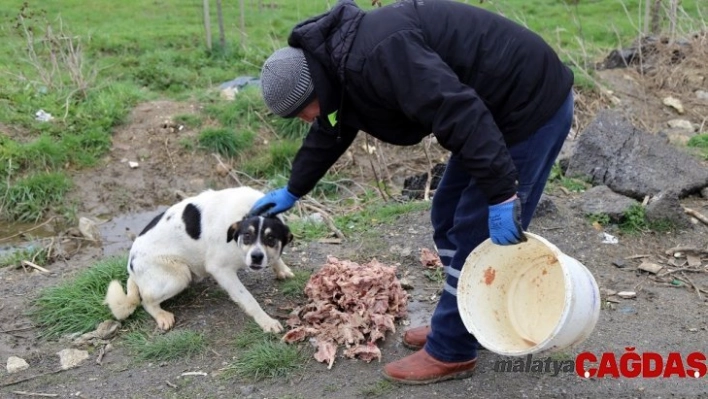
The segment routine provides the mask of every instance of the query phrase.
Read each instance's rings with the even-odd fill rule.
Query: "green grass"
[[[247,131],[243,131],[235,132],[227,128],[209,128],[204,130],[199,134],[198,141],[200,147],[207,151],[214,152],[227,157],[234,157],[253,146],[254,136],[253,132]]]
[[[64,196],[72,186],[72,181],[62,172],[39,172],[14,181],[14,185],[0,185],[0,208],[2,212],[1,219],[24,222],[34,222],[45,216],[51,207],[62,203]]]
[[[249,321],[237,335],[234,341],[234,346],[240,350],[236,360],[228,365],[225,369],[227,375],[234,375],[255,380],[284,376],[302,368],[307,361],[306,356],[297,345],[284,344],[275,333],[265,333],[254,321]]]
[[[59,0],[51,2],[29,2],[20,21],[21,0],[9,0],[0,3],[0,29],[4,39],[0,43],[0,170],[4,193],[25,198],[22,207],[15,209],[3,194],[0,217],[7,220],[35,220],[46,216],[46,209],[61,205],[66,189],[47,196],[35,184],[28,188],[25,180],[39,174],[60,174],[95,165],[110,149],[112,129],[122,123],[134,105],[140,101],[158,98],[195,101],[203,111],[197,115],[177,117],[178,122],[192,128],[212,127],[232,131],[237,136],[263,138],[271,143],[268,151],[243,152],[239,157],[239,168],[257,178],[278,179],[287,174],[293,155],[309,126],[296,119],[284,120],[268,113],[258,91],[251,88],[238,92],[234,101],[225,101],[212,89],[241,75],[258,76],[262,63],[274,49],[285,45],[288,33],[296,23],[324,11],[334,3],[297,0],[274,0],[275,7],[258,8],[258,2],[245,2],[245,35],[241,35],[239,3],[223,4],[225,44],[219,44],[217,26],[213,23],[213,48],[207,49],[201,3],[185,0],[145,2],[136,0],[108,1]],[[628,45],[643,27],[643,3],[638,0],[604,0],[592,1],[498,0],[473,4],[505,15],[539,33],[576,69],[576,86],[580,89],[591,88],[594,82],[577,69],[597,60],[610,49]],[[201,139],[199,143],[181,142],[188,150],[202,144],[208,150],[234,156],[240,147],[233,138],[217,135]],[[684,0],[680,5],[688,18],[681,18],[679,25],[681,32],[696,30],[705,22],[698,20],[700,0]],[[68,61],[52,65],[55,56],[72,52],[83,63],[77,66]],[[51,122],[36,122],[35,114],[41,108],[55,117]],[[39,41],[47,32],[48,25],[56,41]],[[34,40],[27,41],[23,26],[34,31]],[[368,2],[360,0],[359,4],[364,10],[375,8]],[[216,10],[212,4],[211,19],[216,22]],[[575,185],[567,188],[573,191],[581,187]]]
[[[429,210],[431,206],[431,202],[427,201],[412,201],[401,203],[389,203],[383,204],[378,202],[367,206],[362,211],[341,215],[335,217],[335,225],[345,233],[365,234],[370,232],[373,227],[384,225],[391,223],[400,216],[408,213]]]
[[[688,147],[696,150],[704,159],[708,159],[708,133],[704,133],[693,136],[689,139],[687,143]]]
[[[126,263],[127,257],[115,257],[105,259],[71,279],[52,287],[42,290],[33,302],[28,314],[40,330],[40,336],[48,338],[56,338],[67,334],[91,332],[100,322],[112,318],[109,308],[103,302],[108,284],[111,280],[116,279],[120,280],[124,283],[127,278]],[[125,323],[129,324],[146,319],[146,313],[139,308],[135,314]]]
[[[240,377],[255,380],[259,380],[285,376],[302,368],[307,361],[303,352],[299,349],[297,345],[289,345],[279,341],[273,341],[265,340],[251,345],[247,349],[237,356],[237,360],[227,366],[225,370],[228,374],[232,373]]]
[[[281,293],[287,297],[304,296],[304,288],[309,280],[312,273],[310,271],[302,270],[294,270],[294,278],[288,279],[283,281],[279,284]]]
[[[557,161],[553,166],[547,182],[548,184],[545,191],[552,190],[556,186],[560,186],[571,192],[584,192],[590,185],[583,180],[571,177],[566,177],[563,173],[560,165]]]
[[[203,335],[193,331],[183,330],[178,331],[171,331],[165,334],[152,336],[152,337],[141,331],[134,331],[127,334],[123,338],[126,346],[136,359],[143,361],[166,361],[180,359],[187,359],[202,352],[206,346],[206,341]]]
[[[431,206],[431,202],[421,201],[415,201],[400,203],[382,203],[380,199],[374,199],[367,204],[362,210],[334,216],[334,225],[345,234],[361,235],[372,234],[378,234],[371,228],[391,223],[398,217],[408,213],[429,210]],[[310,241],[325,237],[332,232],[323,222],[316,222],[309,219],[303,219],[293,221],[289,224],[293,233],[297,240]]]
[[[633,204],[624,214],[622,220],[619,225],[620,230],[624,233],[630,235],[637,234],[646,230],[649,228],[649,224],[646,218],[645,208],[639,204]]]
[[[265,341],[268,342],[276,342],[280,339],[275,333],[265,333],[255,321],[249,320],[244,327],[236,336],[234,340],[234,346],[241,349],[249,347]]]

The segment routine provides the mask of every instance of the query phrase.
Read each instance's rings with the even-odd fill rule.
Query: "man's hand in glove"
[[[276,215],[286,211],[293,207],[296,201],[300,199],[288,191],[287,186],[279,189],[269,192],[254,204],[251,210],[250,215],[258,216],[266,214],[271,215]]]
[[[512,198],[502,203],[490,206],[488,222],[490,237],[493,243],[499,245],[511,245],[526,241],[527,239],[523,231],[521,224],[521,201],[515,194]]]

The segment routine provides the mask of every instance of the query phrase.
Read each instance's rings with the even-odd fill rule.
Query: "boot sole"
[[[425,346],[423,345],[416,345],[409,343],[404,340],[402,342],[403,346],[409,349],[414,350],[419,350],[423,348]]]
[[[446,381],[450,380],[454,380],[470,378],[476,368],[476,363],[473,368],[469,370],[453,374],[446,375],[423,380],[416,380],[400,379],[393,377],[389,375],[384,372],[382,373],[385,379],[395,382],[408,385],[424,385]]]
[[[424,345],[422,345],[420,346],[409,343],[404,340],[402,340],[402,342],[403,346],[409,349],[414,350],[418,350],[423,349]],[[480,351],[480,350],[484,351],[488,350],[486,348],[480,345],[478,345],[477,350]]]

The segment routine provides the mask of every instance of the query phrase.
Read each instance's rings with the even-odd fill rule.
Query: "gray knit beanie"
[[[285,118],[290,118],[295,116],[315,98],[314,86],[304,54],[301,49],[292,47],[285,47],[274,52],[264,63],[261,74],[261,84],[264,100],[268,108],[274,113]]]

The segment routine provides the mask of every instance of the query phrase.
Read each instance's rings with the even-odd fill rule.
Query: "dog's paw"
[[[257,322],[264,332],[277,333],[282,332],[283,328],[280,322],[272,318],[268,317],[268,319],[257,320]]]
[[[165,311],[163,311],[155,318],[159,328],[164,331],[170,330],[175,324],[175,318],[173,313]]]
[[[276,271],[275,273],[278,280],[282,280],[294,277],[294,273],[288,268],[285,269]]]

